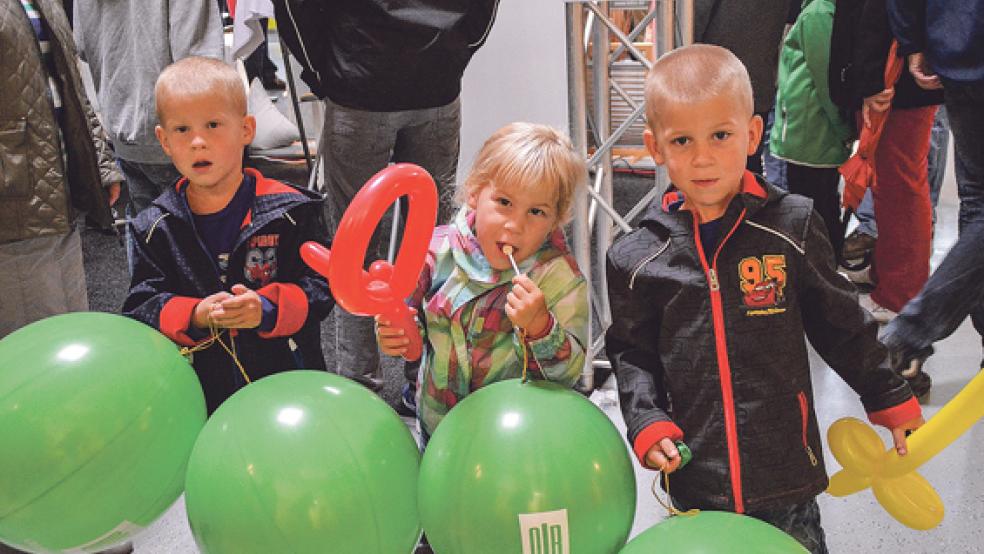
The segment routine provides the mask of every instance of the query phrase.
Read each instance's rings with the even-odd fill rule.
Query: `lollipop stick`
[[[510,245],[504,245],[502,250],[504,254],[508,257],[516,275],[521,274],[519,270],[518,266],[513,256],[514,248]]]

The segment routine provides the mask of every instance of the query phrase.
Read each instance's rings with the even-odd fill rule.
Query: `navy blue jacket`
[[[961,82],[984,82],[984,0],[888,0],[888,13],[892,30],[899,42],[901,53],[906,55],[918,52],[925,53],[931,66],[943,79]]]
[[[326,369],[320,342],[320,323],[335,305],[326,280],[306,266],[300,258],[299,246],[310,239],[324,244],[327,234],[322,214],[322,199],[317,193],[292,187],[264,177],[256,170],[246,169],[256,180],[256,195],[253,207],[245,218],[225,271],[221,271],[196,231],[192,214],[181,192],[188,182],[185,178],[166,191],[128,225],[134,244],[134,267],[129,293],[123,305],[123,314],[155,328],[181,346],[192,346],[203,341],[189,337],[190,320],[197,303],[206,296],[231,289],[237,283],[254,290],[278,307],[276,324],[269,333],[247,328],[234,331],[235,352],[251,380],[289,369]],[[193,354],[193,364],[204,390],[209,414],[246,382],[229,354],[218,343]],[[223,340],[228,341],[228,333],[223,333]]]

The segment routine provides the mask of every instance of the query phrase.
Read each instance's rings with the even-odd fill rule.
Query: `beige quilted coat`
[[[88,212],[93,220],[108,228],[113,223],[103,184],[122,181],[104,133],[86,97],[76,62],[77,57],[68,20],[58,0],[34,0],[48,24],[64,109],[62,131],[66,152],[63,158],[53,107],[36,37],[19,0],[0,0],[0,244],[68,232],[78,212]]]

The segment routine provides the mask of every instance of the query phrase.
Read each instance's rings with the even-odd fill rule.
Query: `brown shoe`
[[[857,230],[848,235],[845,240],[842,249],[842,255],[844,259],[851,260],[863,258],[866,254],[874,249],[877,239],[867,234],[863,233]]]

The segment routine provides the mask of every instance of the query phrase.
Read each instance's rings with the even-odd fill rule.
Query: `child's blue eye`
[[[547,216],[546,212],[542,209],[538,208],[532,208],[530,211],[531,214],[538,216]]]
[[[689,143],[690,141],[689,137],[681,136],[682,137],[677,137],[671,140],[672,143],[676,145],[683,146]]]
[[[218,127],[219,125],[220,124],[216,121],[212,121],[208,122],[208,128],[213,129]]]
[[[188,131],[188,127],[186,126],[178,126],[174,128],[175,132],[182,133],[184,133]]]
[[[496,202],[502,206],[509,206],[511,203],[509,199],[502,197],[496,198]]]
[[[717,140],[725,140],[730,137],[733,133],[726,131],[717,131],[719,132],[715,132],[713,136]]]

